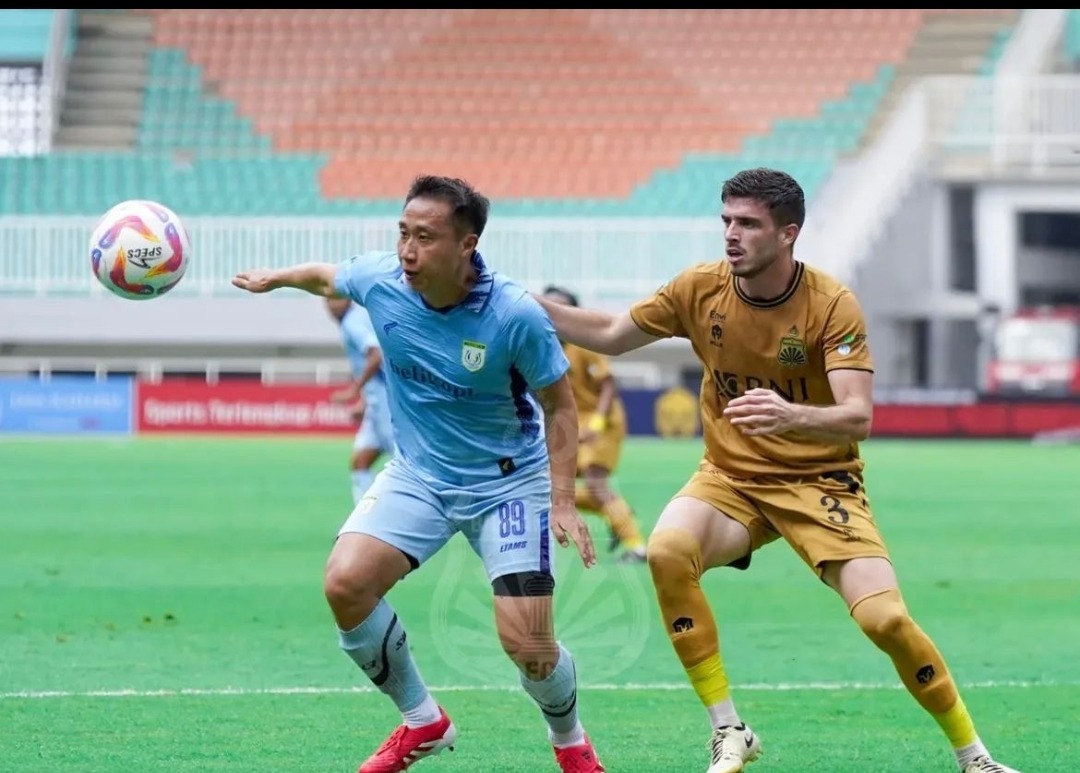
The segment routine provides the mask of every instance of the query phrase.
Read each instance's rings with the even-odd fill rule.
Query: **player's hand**
[[[330,395],[331,402],[339,404],[353,402],[361,398],[361,391],[356,387],[351,385],[334,392]]]
[[[579,444],[589,444],[594,442],[599,438],[601,433],[607,428],[607,420],[605,416],[597,413],[591,416],[587,422],[579,429]]]
[[[232,280],[232,284],[241,289],[254,293],[264,293],[273,290],[276,286],[273,281],[273,271],[265,269],[260,269],[241,272],[235,275]]]
[[[724,416],[745,435],[752,436],[782,434],[794,428],[797,408],[773,390],[761,388],[755,388],[730,401],[724,411]]]
[[[366,403],[361,395],[349,408],[351,418],[358,423],[362,422],[366,409]]]
[[[572,502],[563,504],[555,504],[552,509],[550,528],[559,544],[563,547],[567,547],[571,541],[575,544],[585,566],[590,568],[596,564],[596,553],[590,532]]]

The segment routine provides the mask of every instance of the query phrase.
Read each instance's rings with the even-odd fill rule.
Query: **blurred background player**
[[[761,753],[761,742],[736,711],[721,656],[716,622],[700,583],[703,572],[714,567],[748,568],[754,551],[782,537],[817,575],[841,597],[858,627],[892,662],[905,688],[944,731],[962,773],[1018,773],[992,760],[981,740],[941,653],[908,611],[888,552],[869,505],[858,444],[870,434],[873,403],[873,368],[862,310],[853,292],[832,277],[795,259],[793,249],[806,215],[803,188],[784,171],[756,168],[741,171],[725,182],[721,194],[727,260],[692,266],[621,315],[574,308],[541,299],[562,338],[613,356],[671,336],[689,339],[704,368],[700,397],[706,452],[699,469],[665,507],[648,542],[648,559],[665,628],[713,727],[709,773],[738,773]]]
[[[645,542],[632,510],[624,498],[613,490],[611,480],[616,470],[627,431],[625,409],[607,357],[563,341],[563,348],[570,363],[569,376],[579,414],[579,445],[577,473],[583,485],[577,488],[577,504],[579,509],[605,516],[611,531],[610,549],[624,548],[620,562],[635,563],[645,561]],[[577,296],[565,288],[549,285],[544,292],[545,297],[554,302],[578,307]]]
[[[330,398],[336,402],[349,403],[352,417],[360,423],[354,441],[351,463],[352,495],[355,504],[359,502],[374,480],[373,467],[383,454],[393,454],[392,425],[387,397],[382,352],[368,313],[365,309],[347,298],[328,298],[325,302],[331,315],[338,323],[353,379],[348,387],[333,394]]]

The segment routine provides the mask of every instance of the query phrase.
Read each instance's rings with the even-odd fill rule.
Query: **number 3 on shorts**
[[[828,519],[832,522],[839,525],[847,524],[850,519],[849,513],[835,496],[827,495],[823,495],[820,499],[820,504],[826,508],[829,514]]]

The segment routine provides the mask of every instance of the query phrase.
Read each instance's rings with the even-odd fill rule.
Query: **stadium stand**
[[[1017,17],[1015,10],[515,10],[196,10],[80,11],[80,32],[55,154],[43,157],[0,159],[0,212],[18,214],[91,214],[103,211],[122,195],[161,199],[187,214],[381,215],[396,212],[404,185],[418,171],[463,174],[498,201],[500,215],[713,215],[717,181],[747,164],[776,164],[791,170],[813,197],[839,156],[855,151],[908,77],[929,72],[973,72],[992,65]]]
[[[1,9],[0,14],[0,63],[34,62],[39,63],[45,59],[48,50],[50,29],[54,13],[53,9]]]
[[[1066,23],[1062,39],[1062,55],[1065,61],[1066,69],[1074,71],[1080,70],[1080,9],[1069,9]]]

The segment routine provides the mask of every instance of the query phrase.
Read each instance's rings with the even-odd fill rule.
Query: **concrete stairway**
[[[860,151],[872,142],[888,119],[909,86],[921,77],[935,75],[970,75],[978,72],[998,32],[1016,24],[1019,16],[1018,10],[1004,15],[1001,11],[989,11],[985,14],[965,13],[957,16],[945,15],[931,18],[918,33],[904,62],[897,67],[893,83],[885,95],[862,140]]]
[[[148,52],[151,46],[152,22],[151,18],[126,11],[75,11],[77,18],[77,43],[70,67],[65,95],[61,108],[56,147],[60,149],[129,149],[135,146],[147,73]]]

